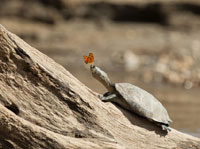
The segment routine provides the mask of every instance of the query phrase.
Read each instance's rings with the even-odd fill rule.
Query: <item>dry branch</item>
[[[177,131],[173,129],[167,134],[158,127],[146,120],[136,115],[130,113],[111,103],[103,103],[97,98],[97,94],[88,88],[74,77],[66,70],[61,66],[48,57],[32,47],[15,35],[6,30],[4,27],[0,25],[0,114],[0,148],[24,148],[28,149],[45,148],[53,148],[57,149],[64,148],[127,148],[190,148],[200,148],[200,139]]]

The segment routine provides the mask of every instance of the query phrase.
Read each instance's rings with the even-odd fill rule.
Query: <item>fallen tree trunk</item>
[[[158,127],[146,120],[136,115],[130,113],[111,103],[103,103],[97,98],[97,94],[80,82],[61,66],[48,57],[32,47],[0,25],[0,114],[0,148],[28,148],[32,149],[39,148],[53,148],[57,149],[64,148],[127,148],[186,148],[200,148],[200,139],[177,131],[173,129],[167,134]]]

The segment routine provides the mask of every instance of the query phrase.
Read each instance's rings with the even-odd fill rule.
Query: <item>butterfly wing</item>
[[[94,58],[93,53],[89,53],[88,60],[87,62],[90,64],[94,62]]]
[[[94,58],[93,53],[89,53],[89,56],[83,56],[84,60],[86,64],[90,64],[94,62]]]
[[[85,63],[88,64],[88,57],[87,56],[83,56],[84,58]]]

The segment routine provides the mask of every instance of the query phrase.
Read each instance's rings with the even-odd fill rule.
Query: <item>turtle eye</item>
[[[93,70],[95,69],[95,65],[90,65],[90,69]]]

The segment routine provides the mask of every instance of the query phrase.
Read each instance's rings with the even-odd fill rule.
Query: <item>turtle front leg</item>
[[[110,96],[108,95],[114,94],[110,92],[106,92],[102,95],[105,97]]]
[[[99,95],[98,97],[102,100],[100,101],[107,102],[115,102],[116,98],[117,100],[117,95],[115,94],[110,94],[107,96],[106,96]],[[108,93],[106,94],[107,95]],[[104,94],[104,95],[105,95],[105,94]]]

